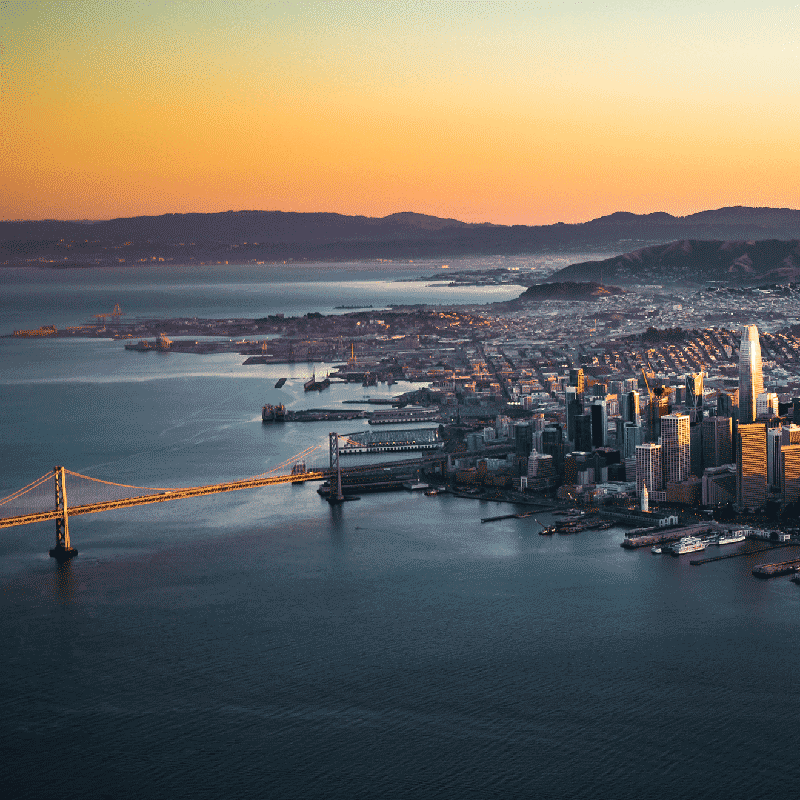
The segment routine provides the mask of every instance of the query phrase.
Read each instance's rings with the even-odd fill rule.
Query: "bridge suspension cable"
[[[31,483],[9,496],[1,500],[0,501],[0,505],[2,505],[17,499],[28,492],[36,488],[46,481],[51,480],[53,476],[52,473],[48,472]]]

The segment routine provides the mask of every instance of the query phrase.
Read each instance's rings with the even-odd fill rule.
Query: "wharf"
[[[676,528],[663,529],[664,533],[656,533],[631,537],[627,535],[621,544],[622,548],[632,549],[660,544],[672,541],[676,541],[686,536],[700,536],[715,531],[715,527],[704,524],[697,524]]]
[[[768,564],[757,565],[752,571],[753,575],[757,577],[767,578],[800,572],[800,559],[793,559],[786,561]]]
[[[285,420],[295,422],[331,421],[356,419],[365,417],[367,412],[360,410],[322,409],[313,408],[313,409],[286,411]]]
[[[711,557],[695,559],[690,560],[690,565],[700,565],[726,559],[737,558],[747,556],[785,547],[796,545],[796,543],[785,543],[765,546],[753,549],[744,550],[740,550],[734,553],[730,553]]]

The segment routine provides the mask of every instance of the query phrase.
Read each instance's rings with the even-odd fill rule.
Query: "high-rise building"
[[[606,400],[595,400],[590,407],[591,415],[592,445],[595,447],[605,447],[607,443],[607,434],[608,418]]]
[[[570,386],[565,388],[565,412],[567,433],[567,437],[570,442],[575,442],[575,417],[583,413],[583,403],[576,387]]]
[[[758,509],[766,502],[767,478],[766,426],[761,423],[751,423],[738,425],[737,470],[737,504],[744,509]]]
[[[733,463],[732,440],[732,418],[728,416],[712,416],[704,419],[702,423],[703,457],[704,467],[707,469]]]
[[[700,410],[700,416],[702,416],[703,390],[704,386],[703,373],[690,373],[685,376],[685,404],[688,408]]]
[[[574,445],[576,451],[585,452],[590,452],[592,449],[592,442],[591,419],[590,415],[584,414],[575,416],[575,441]]]
[[[585,390],[585,381],[584,372],[582,368],[570,369],[569,380],[570,386],[576,387],[578,393],[581,397]]]
[[[717,412],[718,416],[723,417],[727,416],[733,419],[738,419],[739,411],[739,390],[737,389],[732,392],[719,392],[717,400]]]
[[[640,413],[640,397],[638,391],[632,390],[624,395],[622,403],[621,413],[625,422],[630,422],[638,425]]]
[[[750,424],[757,418],[756,407],[756,398],[764,391],[762,362],[758,329],[754,324],[743,327],[739,356],[739,424]]]
[[[643,443],[643,430],[641,426],[630,422],[625,422],[621,419],[617,419],[617,448],[620,452],[623,460],[635,456],[635,447]]]
[[[756,397],[756,418],[774,417],[778,417],[778,409],[779,401],[777,393],[763,392]]]
[[[553,424],[545,427],[542,433],[542,450],[543,454],[551,456],[555,475],[559,476],[563,475],[564,469],[564,457],[563,430],[560,424]]]
[[[675,413],[663,416],[661,420],[661,438],[663,465],[663,482],[682,482],[688,479],[691,471],[690,422],[688,415]]]
[[[649,443],[636,446],[636,484],[637,492],[641,494],[643,485],[647,485],[650,494],[657,491],[662,491],[663,487],[661,446]]]
[[[770,488],[781,488],[781,449],[783,432],[781,428],[773,428],[767,430],[767,483]]]
[[[780,450],[781,464],[781,501],[784,506],[790,503],[800,501],[800,444],[783,445]]]
[[[800,425],[792,423],[785,425],[781,428],[782,439],[780,444],[784,445],[795,444],[800,444]]]

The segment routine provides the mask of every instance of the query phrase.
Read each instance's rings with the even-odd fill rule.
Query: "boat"
[[[275,405],[265,404],[262,409],[262,423],[284,422],[286,417],[286,410],[284,404]]]
[[[735,543],[745,541],[746,537],[743,531],[728,531],[730,532],[720,534],[715,544],[721,545]]]
[[[661,554],[663,551],[661,547],[655,546],[651,548],[651,552],[654,554]]]
[[[288,379],[286,377],[282,377],[278,379],[278,380],[275,384],[275,388],[282,388]]]
[[[539,535],[546,536],[553,535],[556,531],[555,526],[549,526],[541,529],[538,533]]]
[[[436,496],[439,494],[439,490],[436,488],[428,488],[430,489],[426,490],[424,494],[427,496]]]
[[[683,554],[705,550],[707,544],[697,536],[687,536],[682,538],[671,546],[670,550],[672,554],[677,556]]]

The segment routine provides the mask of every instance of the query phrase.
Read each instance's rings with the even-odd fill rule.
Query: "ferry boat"
[[[726,533],[721,533],[718,538],[716,544],[721,545],[735,543],[745,541],[746,537],[744,531],[739,530],[737,531],[730,531]]]
[[[677,556],[683,554],[705,550],[707,544],[698,537],[694,536],[688,536],[682,538],[671,546],[671,553]]]

